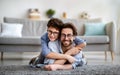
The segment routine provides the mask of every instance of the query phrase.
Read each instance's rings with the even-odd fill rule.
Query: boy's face
[[[57,30],[57,29],[53,27],[49,27],[47,31],[48,33],[48,39],[49,37],[50,41],[54,41],[58,39],[59,34],[59,30]]]

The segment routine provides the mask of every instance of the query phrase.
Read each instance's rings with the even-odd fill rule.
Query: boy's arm
[[[67,59],[66,56],[66,55],[53,52],[51,52],[48,46],[49,39],[47,35],[49,34],[45,33],[41,38],[41,41],[42,53],[41,52],[42,56],[53,59]]]
[[[68,62],[72,63],[76,60],[73,56],[65,54],[63,55],[66,55],[66,59],[61,59],[55,60],[54,64],[61,64],[61,65],[65,64],[66,61],[70,61]]]
[[[41,38],[41,46],[42,50],[41,54],[43,57],[47,57],[45,56],[50,53],[50,49],[48,48],[48,44],[49,40],[48,35],[46,32]]]
[[[75,61],[75,58],[71,56],[66,54],[62,54],[53,52],[51,52],[47,55],[47,59],[48,58],[52,57],[52,59],[56,59],[56,61],[59,60],[64,60],[66,63],[67,60],[72,63],[73,62]]]

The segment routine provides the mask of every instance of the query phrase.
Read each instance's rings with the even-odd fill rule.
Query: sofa
[[[1,23],[0,26],[0,48],[1,56],[1,60],[3,60],[3,53],[6,52],[41,52],[41,47],[40,38],[45,32],[46,34],[47,28],[47,24],[48,20],[34,20],[24,19],[16,18],[4,17],[3,19],[4,23]],[[78,36],[76,37],[86,40],[87,44],[87,46],[82,50],[85,51],[104,51],[105,53],[105,59],[107,59],[107,51],[111,52],[111,57],[113,61],[114,56],[115,46],[115,40],[116,36],[115,31],[115,24],[112,22],[106,23],[103,29],[102,29],[104,32],[104,34],[99,34],[95,35],[90,33],[90,35],[89,32],[96,32],[101,28],[100,26],[104,26],[102,25],[98,25],[99,27],[98,27],[96,28],[92,27],[92,29],[89,26],[89,24],[96,24],[102,23],[102,20],[99,18],[95,19],[90,19],[86,20],[80,19],[82,20],[70,19],[62,19],[64,23],[68,22],[72,22],[76,27],[77,28]],[[24,26],[22,27],[21,28],[21,36],[4,36],[2,35],[4,30],[3,28],[4,28],[2,24],[3,24],[6,23],[7,25],[12,24],[16,24],[16,25],[20,24]],[[88,24],[88,30],[86,31],[87,25],[85,24]],[[11,33],[14,34],[16,34],[15,31]],[[96,25],[92,25],[96,27],[97,25]],[[89,30],[91,29],[91,31],[89,31]],[[19,30],[20,26],[18,29]],[[92,31],[95,30],[97,31]],[[9,31],[9,28],[8,29]]]

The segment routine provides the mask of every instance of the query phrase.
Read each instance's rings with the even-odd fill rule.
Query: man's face
[[[61,42],[62,46],[66,47],[70,46],[73,42],[74,38],[72,29],[68,28],[63,28],[61,32]]]
[[[49,27],[47,31],[48,33],[48,39],[49,37],[50,41],[54,41],[58,39],[59,34],[59,30],[57,30],[57,29],[53,27]]]

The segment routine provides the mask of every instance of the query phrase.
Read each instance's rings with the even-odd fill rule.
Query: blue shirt
[[[48,37],[48,33],[45,33],[41,38],[41,44],[42,50],[41,55],[42,57],[46,57],[51,51],[48,46],[48,42],[50,41]],[[85,42],[84,40],[79,38],[75,37],[74,43],[76,44],[74,45],[78,45]]]

